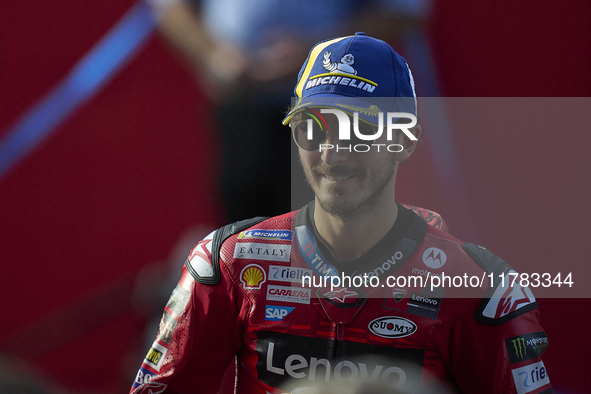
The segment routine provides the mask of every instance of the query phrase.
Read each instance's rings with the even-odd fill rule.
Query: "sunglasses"
[[[321,144],[326,144],[329,133],[338,133],[338,126],[333,126],[329,132],[325,118],[327,114],[322,115],[316,111],[312,110],[294,116],[294,120],[289,123],[289,127],[291,128],[294,140],[299,147],[307,151],[319,151]],[[352,130],[350,139],[346,140],[338,140],[338,146],[345,148],[351,145],[364,144],[372,144],[376,140],[361,140]],[[379,128],[360,121],[358,125],[358,131],[363,135],[375,135]],[[350,124],[354,123],[350,117]],[[330,117],[335,115],[328,114]]]

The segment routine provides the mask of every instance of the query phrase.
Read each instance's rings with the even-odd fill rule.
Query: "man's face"
[[[299,149],[300,161],[305,173],[307,181],[311,186],[322,209],[333,216],[343,219],[348,219],[364,213],[386,194],[386,198],[394,198],[394,191],[395,171],[397,167],[396,152],[388,152],[383,145],[379,151],[374,147],[367,152],[351,152],[341,149],[337,152],[336,148],[310,151]],[[334,115],[326,116],[328,128],[328,144],[343,146],[347,146],[351,141],[338,141],[338,122]],[[387,141],[384,134],[376,143],[389,144],[398,141]]]

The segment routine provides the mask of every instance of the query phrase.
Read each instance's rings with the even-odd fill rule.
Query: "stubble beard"
[[[322,162],[308,168],[305,166],[300,157],[299,161],[305,173],[306,181],[312,189],[321,208],[327,213],[343,221],[347,221],[365,214],[371,211],[384,193],[388,184],[392,179],[396,166],[395,162],[396,153],[392,152],[389,160],[384,163],[385,167],[382,172],[370,177],[367,187],[372,189],[372,193],[360,200],[347,201],[346,196],[343,195],[340,187],[336,185],[332,185],[328,186],[327,191],[328,196],[319,196],[318,181],[325,174],[329,173],[334,176],[347,176],[354,175],[362,178],[368,176],[366,171],[362,169],[351,169],[344,166],[330,166]]]

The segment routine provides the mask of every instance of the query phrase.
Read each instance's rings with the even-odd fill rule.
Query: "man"
[[[289,136],[281,131],[281,115],[289,103],[289,98],[301,61],[314,43],[325,37],[341,35],[349,32],[352,26],[360,26],[367,31],[404,41],[406,36],[422,31],[431,7],[431,0],[415,0],[411,2],[398,0],[259,0],[148,0],[158,17],[158,29],[193,71],[203,93],[214,102],[215,121],[220,143],[219,186],[221,200],[228,222],[246,219],[257,215],[274,216],[290,210],[290,178],[283,175],[290,172],[289,156],[290,148]],[[303,177],[297,166],[293,166],[292,183],[304,184]],[[291,199],[299,208],[311,199],[310,193],[305,193],[301,200]]]
[[[458,241],[395,201],[395,184],[398,167],[412,156],[423,131],[416,123],[416,103],[412,75],[406,61],[383,41],[359,33],[318,43],[302,67],[295,90],[297,100],[283,123],[290,124],[308,182],[316,199],[299,211],[268,219],[260,218],[234,223],[211,233],[191,251],[181,278],[164,311],[158,335],[138,373],[132,389],[133,393],[217,393],[225,369],[236,356],[236,393],[323,392],[319,385],[339,385],[355,392],[496,393],[551,393],[549,378],[540,356],[547,346],[547,337],[539,325],[537,305],[530,289],[509,281],[513,272],[505,262],[482,247]],[[346,67],[330,66],[347,59]]]

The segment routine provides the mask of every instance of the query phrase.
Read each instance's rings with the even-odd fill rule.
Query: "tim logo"
[[[442,267],[446,262],[447,258],[445,253],[441,250],[437,248],[432,247],[425,250],[423,254],[423,261],[428,268],[434,269],[438,269]]]
[[[307,244],[303,246],[303,248],[307,256],[310,258],[316,253],[314,246],[313,248],[312,242],[308,242]]]

